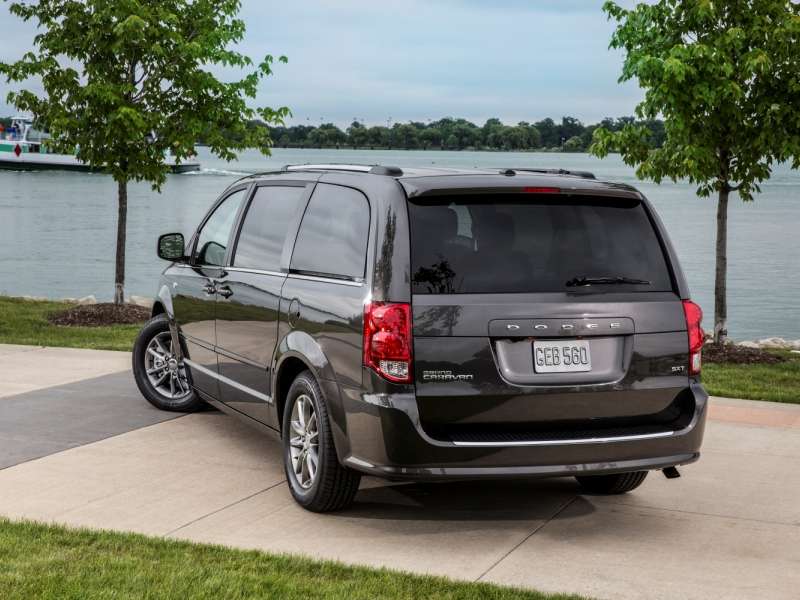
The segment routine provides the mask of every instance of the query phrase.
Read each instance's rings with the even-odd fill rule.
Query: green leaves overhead
[[[618,150],[627,164],[637,167],[638,177],[656,180],[686,178],[698,185],[698,194],[705,195],[721,190],[737,190],[742,198],[751,201],[759,183],[769,177],[774,162],[791,161],[796,169],[800,164],[800,6],[788,0],[661,0],[653,4],[639,4],[630,11],[608,1],[603,8],[618,24],[610,45],[626,52],[620,81],[637,80],[646,95],[635,111],[640,119],[664,118],[666,139],[661,149],[645,147],[645,133],[640,126],[630,125],[615,133],[602,128],[595,131],[592,152],[601,157]]]
[[[46,93],[41,97],[27,90],[9,93],[9,102],[47,126],[61,150],[77,148],[79,159],[111,172],[118,181],[145,180],[159,188],[168,171],[161,158],[168,152],[181,161],[191,156],[200,134],[215,154],[230,160],[243,148],[256,147],[268,155],[271,144],[268,128],[247,128],[247,121],[257,118],[279,126],[289,113],[288,108],[251,108],[247,102],[255,98],[262,80],[272,74],[275,58],[267,56],[257,63],[234,49],[245,33],[245,25],[237,16],[240,0],[42,0],[38,2],[9,2],[10,13],[38,24],[40,33],[34,39],[34,50],[15,63],[0,63],[0,73],[13,83],[39,78]],[[221,67],[240,76],[224,82],[211,72],[211,67]]]

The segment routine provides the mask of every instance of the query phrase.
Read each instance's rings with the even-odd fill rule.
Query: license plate
[[[541,373],[586,372],[591,370],[591,360],[589,342],[585,340],[555,340],[551,341],[533,341],[533,358],[535,373]]]

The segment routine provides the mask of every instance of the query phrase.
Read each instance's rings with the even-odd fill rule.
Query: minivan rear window
[[[644,206],[636,199],[582,196],[497,194],[454,196],[409,202],[412,244],[412,289],[415,294],[510,293],[628,291],[672,291],[672,282],[662,247]],[[614,283],[602,282],[604,278],[619,279]]]

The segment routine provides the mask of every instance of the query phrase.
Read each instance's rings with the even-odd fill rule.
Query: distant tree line
[[[298,148],[357,148],[475,150],[583,152],[590,146],[595,129],[602,127],[611,131],[620,131],[626,124],[643,125],[650,131],[649,142],[653,147],[661,147],[665,138],[663,122],[659,120],[638,121],[632,117],[607,118],[596,124],[584,125],[578,118],[562,117],[560,124],[549,117],[533,123],[522,121],[514,125],[507,125],[497,118],[488,119],[481,127],[465,119],[448,117],[427,123],[418,122],[396,123],[391,126],[371,126],[355,121],[344,131],[332,123],[324,123],[318,126],[302,125],[271,127],[270,134],[276,146]],[[253,122],[252,127],[262,126]]]
[[[562,117],[560,124],[549,118],[532,123],[522,121],[514,125],[508,125],[493,117],[480,126],[465,119],[448,117],[425,124],[421,122],[395,123],[391,126],[371,126],[355,121],[344,131],[332,123],[324,123],[318,126],[298,125],[287,127],[268,127],[275,146],[297,148],[351,148],[474,150],[587,152],[595,129],[602,127],[612,132],[621,131],[626,124],[645,126],[650,133],[649,142],[652,147],[660,148],[665,140],[664,126],[661,120],[639,121],[632,117],[605,118],[600,123],[585,125],[575,117]],[[258,121],[250,121],[247,129],[255,129],[267,126]],[[0,118],[0,123],[10,127],[11,118]],[[224,135],[233,140],[238,136],[229,132]],[[203,134],[197,142],[204,143],[208,137]]]

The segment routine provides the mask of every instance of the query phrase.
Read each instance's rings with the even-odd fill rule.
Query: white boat
[[[61,170],[82,171],[87,172],[97,170],[80,161],[73,154],[60,154],[52,152],[48,147],[49,134],[35,128],[32,120],[26,117],[14,117],[10,128],[0,134],[0,169],[21,170]],[[180,173],[200,170],[200,163],[195,161],[176,163],[174,157],[169,156],[164,158],[173,173]]]

